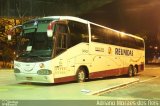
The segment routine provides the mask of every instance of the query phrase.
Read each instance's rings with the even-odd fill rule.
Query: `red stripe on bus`
[[[128,67],[124,68],[112,69],[111,70],[99,71],[91,73],[90,73],[89,77],[92,79],[100,77],[105,77],[112,76],[116,76],[123,75],[128,73]]]
[[[89,74],[89,78],[92,79],[102,77],[116,76],[128,74],[128,67],[123,67],[125,68],[121,68],[108,70],[101,71],[93,72]],[[76,76],[66,76],[68,77],[55,78],[54,81],[55,83],[66,82],[72,81],[76,80]],[[138,72],[145,70],[144,69],[144,65],[142,64],[143,65],[138,65]]]
[[[75,76],[66,76],[68,77],[55,78],[54,81],[55,83],[66,82],[72,81],[76,80]]]

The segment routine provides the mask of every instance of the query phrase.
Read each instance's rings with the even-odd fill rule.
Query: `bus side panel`
[[[104,77],[111,76],[116,76],[128,74],[128,69],[130,65],[134,66],[138,66],[138,71],[140,71],[144,70],[144,51],[142,50],[140,50],[129,48],[117,46],[107,44],[103,44],[92,42],[90,48],[90,53],[92,57],[92,63],[90,69],[90,78]]]
[[[94,42],[92,42],[90,48],[90,53],[92,58],[92,62],[91,66],[92,66],[90,69],[90,78],[102,77],[111,76],[117,76],[121,74],[120,72],[123,70],[124,70],[123,65],[123,60],[121,60],[119,56],[115,56],[115,48],[116,46],[106,44],[102,44]],[[126,73],[126,69],[125,71],[122,73]]]
[[[86,56],[89,56],[85,54],[88,54],[88,44],[86,43],[81,43],[75,46],[70,48],[58,56],[56,57],[54,61],[55,61],[54,66],[55,64],[54,72],[55,70],[54,79],[55,83],[64,82],[72,81],[76,80],[76,72],[79,66],[81,65],[85,65],[88,60]]]
[[[105,77],[118,75],[119,74],[119,70],[121,69],[111,69],[109,70],[99,71],[91,73],[90,74],[90,78],[92,79]]]
[[[75,76],[69,76],[65,77],[55,78],[54,81],[56,83],[64,82],[68,82],[76,80]]]

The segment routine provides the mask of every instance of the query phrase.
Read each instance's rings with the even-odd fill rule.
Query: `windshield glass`
[[[21,36],[20,36],[18,45],[19,57],[17,59],[20,61],[45,61],[46,59],[50,59],[52,55],[53,47],[53,37],[48,37],[47,34],[47,30],[48,24],[53,20],[35,20],[37,21],[32,21],[24,24],[23,27],[23,31]]]

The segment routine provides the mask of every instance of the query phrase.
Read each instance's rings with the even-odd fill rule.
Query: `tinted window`
[[[91,25],[91,34],[92,38],[91,38],[93,42],[105,43],[110,44],[116,45],[120,46],[121,44],[119,33],[116,32],[109,29],[108,29],[101,27],[93,25]]]
[[[136,49],[144,49],[144,44],[142,40],[134,38],[135,37],[129,36],[125,34],[126,35],[121,35],[122,42],[122,46]]]
[[[115,32],[111,30],[107,30],[106,32],[107,38],[107,43],[119,46],[121,46],[121,42],[120,39],[121,41],[119,33]]]
[[[122,46],[126,47],[135,48],[135,39],[132,37],[125,35],[123,36],[121,36],[122,42]]]
[[[69,43],[70,41],[69,47],[71,47],[79,43],[84,42],[89,42],[88,28],[87,24],[85,24],[73,21],[69,21],[68,25],[69,27],[70,32],[69,37]]]
[[[92,25],[91,23],[91,39],[93,42],[106,43],[106,39],[105,32],[104,33],[105,29],[98,26]]]
[[[127,47],[129,47],[130,44],[128,44],[128,35],[127,37],[124,33],[123,35],[121,35],[122,46]]]
[[[56,35],[57,33],[56,37],[57,35],[56,40],[57,41],[56,48],[56,55],[57,55],[61,53],[67,49],[68,45],[68,28],[66,24],[56,24]]]
[[[135,38],[131,36],[126,35],[128,34],[117,32],[119,31],[115,31],[108,28],[105,28],[94,25],[91,24],[91,36],[92,36],[91,40],[94,42],[104,43],[114,45],[126,47],[130,48],[139,49],[144,49],[144,45],[143,40],[140,40]]]
[[[144,44],[143,40],[137,39],[136,40],[136,44],[138,49],[144,49]]]

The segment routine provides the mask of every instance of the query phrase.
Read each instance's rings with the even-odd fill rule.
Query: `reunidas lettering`
[[[115,48],[115,55],[120,55],[133,56],[133,50],[129,50],[120,48]]]

